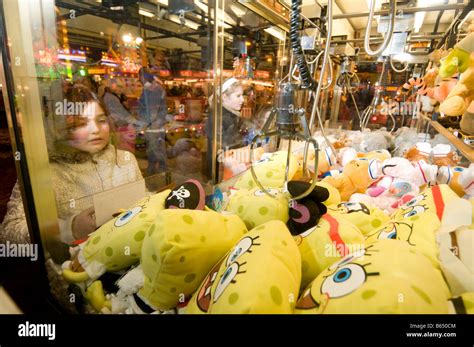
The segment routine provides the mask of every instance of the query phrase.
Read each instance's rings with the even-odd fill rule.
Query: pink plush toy
[[[396,157],[383,161],[381,168],[382,176],[368,187],[365,194],[354,194],[349,201],[354,202],[360,202],[375,206],[389,213],[391,213],[400,206],[418,194],[420,190],[419,188],[427,183],[435,180],[437,168],[423,161],[417,162],[413,165],[405,158]],[[436,170],[432,174],[430,170]]]

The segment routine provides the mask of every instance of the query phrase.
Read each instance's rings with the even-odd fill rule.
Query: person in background
[[[166,134],[165,130],[167,112],[166,91],[157,80],[148,68],[141,68],[139,71],[139,79],[143,86],[142,94],[139,99],[139,118],[143,125],[142,131],[144,131],[147,144],[147,152],[148,162],[147,175],[150,176],[167,170]]]
[[[83,240],[96,229],[93,202],[93,195],[106,190],[143,179],[135,157],[132,153],[116,149],[110,142],[110,127],[107,109],[97,96],[84,85],[77,84],[73,86],[68,86],[57,96],[55,104],[65,101],[82,107],[75,108],[74,115],[66,112],[56,112],[54,126],[46,127],[51,174],[59,221],[60,239],[63,243],[70,244],[77,240]],[[5,217],[0,227],[0,243],[7,241],[18,243],[26,243],[30,240],[19,186],[17,182],[12,192]]]
[[[109,82],[109,86],[104,88],[104,93],[102,98],[111,118],[112,131],[116,133],[115,142],[116,147],[134,153],[135,149],[136,132],[135,127],[139,127],[140,123],[134,118],[124,106],[119,96],[121,95],[119,86],[115,79],[111,79]]]
[[[243,86],[241,82],[235,78],[230,78],[224,82],[221,89],[222,99],[222,128],[217,130],[218,140],[221,136],[221,144],[223,149],[230,148],[238,148],[246,145],[245,140],[245,136],[247,133],[250,125],[248,121],[242,117],[240,112],[244,103],[244,95]],[[212,121],[212,115],[208,119],[209,125]]]
[[[213,139],[212,129],[214,114],[212,107],[207,121],[208,149],[208,155],[212,154],[212,145],[213,141],[220,142],[220,150],[226,151],[246,146],[248,142],[249,129],[253,127],[248,120],[242,117],[240,112],[244,103],[244,94],[242,82],[233,77],[226,80],[222,85],[220,93],[222,96],[222,122],[221,127],[217,126],[217,138]],[[210,176],[212,164],[212,160],[219,160],[219,158],[212,158],[208,157],[207,174]],[[223,169],[222,163],[218,163],[219,170]],[[213,105],[213,95],[208,102]]]

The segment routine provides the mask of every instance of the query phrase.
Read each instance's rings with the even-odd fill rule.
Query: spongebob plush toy
[[[463,215],[470,215],[471,220],[471,224],[443,230],[439,231],[437,235],[437,241],[440,252],[439,259],[441,268],[446,279],[454,296],[462,295],[467,292],[474,293],[474,256],[473,252],[474,236],[474,199],[470,199],[469,203],[471,211],[463,211]],[[470,309],[474,309],[473,305]]]
[[[440,229],[441,223],[434,213],[430,212],[426,212],[422,214],[397,220],[390,220],[383,226],[367,235],[366,244],[369,245],[374,242],[381,239],[400,240],[415,248],[429,259],[435,267],[440,268],[438,257],[439,251],[436,241],[436,232]]]
[[[280,221],[270,221],[251,230],[242,238],[237,243],[226,256],[216,263],[190,301],[185,310],[187,314],[275,314],[279,313],[286,314],[292,313],[299,290],[301,278],[301,259],[297,247],[284,223]]]
[[[440,184],[424,190],[424,191],[403,205],[391,215],[391,219],[395,220],[409,218],[423,213],[427,211],[434,212],[440,221],[442,219],[446,204],[452,200],[459,199],[458,195],[445,184]]]
[[[287,151],[279,151],[271,154],[265,154],[259,162],[254,164],[255,165],[254,169],[258,179],[266,189],[271,188],[282,188],[284,183],[287,158]],[[302,167],[297,159],[296,155],[291,154],[290,157],[288,173],[288,180],[297,179],[302,176]],[[234,188],[241,189],[251,189],[257,187],[257,185],[253,178],[250,170],[247,170],[237,181]]]
[[[464,209],[467,205],[468,212],[471,212],[468,203],[462,199],[445,184],[440,184],[424,190],[421,194],[417,195],[393,213],[390,220],[380,228],[374,230],[367,234],[367,244],[382,239],[389,239],[400,240],[415,248],[427,257],[435,267],[440,268],[439,258],[439,249],[436,239],[439,231],[444,227],[451,225],[467,225],[471,222],[465,220],[467,217]]]
[[[363,203],[349,202],[343,202],[341,203],[328,206],[328,213],[333,217],[339,220],[343,219],[353,224],[361,231],[363,235],[366,235],[374,230],[379,228],[390,219],[389,216],[379,209]]]
[[[295,313],[342,314],[448,314],[448,300],[451,295],[440,271],[431,264],[428,259],[404,242],[393,240],[379,240],[362,250],[352,253],[325,269],[311,284],[303,293],[296,306]]]
[[[168,209],[161,212],[157,217],[154,224],[147,231],[143,243],[140,262],[144,276],[143,288],[138,292],[139,297],[148,305],[156,309],[165,310],[175,308],[181,299],[191,297],[210,269],[235,243],[247,230],[244,224],[237,215],[223,215],[213,211],[208,211],[177,209],[172,210]]]
[[[289,181],[287,185],[288,191],[284,192],[276,188],[272,188],[265,190],[273,196],[270,196],[257,188],[249,190],[245,189],[240,189],[233,192],[229,200],[226,210],[239,216],[246,224],[249,229],[253,228],[271,220],[279,220],[286,223],[292,234],[298,234],[307,230],[317,224],[321,215],[326,213],[326,205],[328,200],[336,202],[340,201],[338,190],[328,184],[321,183],[317,183],[313,190],[308,196],[298,200],[292,200],[292,197],[298,196],[309,188],[311,183],[302,181]]]
[[[356,248],[364,248],[364,237],[357,227],[344,219],[331,217],[331,214],[324,214],[317,225],[303,233],[294,237],[296,243],[300,252],[302,261],[302,287],[306,287],[323,269],[342,258],[351,252]]]
[[[75,259],[63,271],[63,276],[66,281],[73,283],[83,282],[89,279],[93,280],[98,278],[107,271],[113,272],[126,269],[139,261],[143,240],[147,231],[153,223],[159,212],[165,209],[165,201],[171,190],[166,190],[160,193],[148,196],[141,200],[133,207],[103,225],[89,236],[88,240],[80,245],[80,249]]]
[[[288,195],[283,193],[277,189],[268,189],[266,190],[276,198],[273,198],[264,193],[258,187],[253,189],[241,189],[236,191],[230,198],[227,206],[227,210],[239,216],[245,223],[248,228],[251,229],[255,227],[271,220],[279,220],[285,223],[287,222],[289,217],[288,214],[289,210],[288,205],[289,200]]]

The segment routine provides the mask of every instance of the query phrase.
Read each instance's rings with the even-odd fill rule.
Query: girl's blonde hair
[[[232,77],[228,79],[223,83],[221,88],[218,88],[218,95],[222,94],[229,95],[236,91],[236,89],[243,86],[242,82],[237,79],[233,77]],[[212,105],[213,101],[214,95],[213,95],[209,97],[209,105]]]

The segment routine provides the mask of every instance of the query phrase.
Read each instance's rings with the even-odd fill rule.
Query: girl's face
[[[223,96],[223,106],[231,111],[240,111],[244,102],[243,89],[240,85],[232,93],[228,94],[224,93]]]
[[[68,142],[70,146],[78,150],[92,154],[96,153],[106,147],[109,141],[110,128],[104,111],[98,102],[89,102],[85,104],[84,111],[81,116],[75,116],[74,123],[68,132],[70,133]]]

